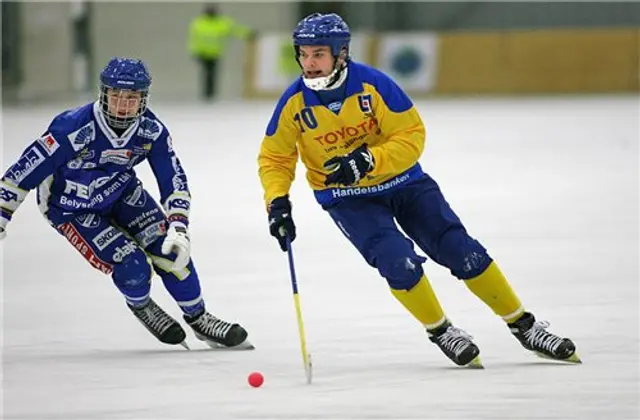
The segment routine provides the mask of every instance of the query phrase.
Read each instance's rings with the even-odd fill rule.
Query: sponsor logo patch
[[[101,164],[107,163],[111,163],[119,165],[128,165],[133,155],[133,151],[126,149],[122,149],[118,150],[114,149],[110,149],[108,150],[104,150],[101,154],[99,162]]]
[[[122,236],[122,232],[112,226],[108,226],[108,227],[99,233],[92,241],[99,250],[103,250],[121,236]]]
[[[125,198],[125,203],[131,206],[136,207],[143,207],[147,201],[147,197],[142,186],[138,185],[135,189],[130,195]]]
[[[101,221],[101,217],[95,214],[89,213],[87,214],[83,214],[76,217],[76,221],[82,226],[86,228],[97,228]]]
[[[162,125],[158,122],[154,120],[145,117],[141,117],[141,119],[138,130],[137,135],[143,138],[150,139],[154,141],[158,139],[158,138],[162,132]]]
[[[84,148],[87,145],[95,140],[95,131],[94,122],[92,121],[67,136],[71,144],[73,149],[77,152]]]
[[[135,243],[131,242],[127,242],[123,247],[116,247],[112,258],[115,263],[121,263],[127,255],[134,253],[137,247]]]
[[[53,155],[60,146],[60,145],[55,139],[53,135],[49,133],[45,136],[38,139],[38,141],[43,148],[44,148],[48,155],[49,156]]]
[[[113,266],[100,259],[88,243],[71,223],[68,222],[58,227],[59,230],[67,239],[80,253],[92,266],[106,274],[111,274],[113,270]]]
[[[367,94],[363,95],[359,95],[358,97],[358,101],[360,109],[363,113],[368,114],[372,112],[372,95],[370,94]]]
[[[166,235],[166,224],[164,220],[157,222],[150,225],[141,232],[135,235],[136,240],[144,249],[151,244],[157,239]]]
[[[8,170],[7,177],[12,180],[14,184],[18,185],[42,163],[46,159],[36,147],[32,147],[25,151],[25,152],[21,158]]]

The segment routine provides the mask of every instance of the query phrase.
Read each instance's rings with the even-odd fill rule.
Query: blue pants
[[[161,254],[161,246],[167,232],[167,221],[161,208],[143,187],[139,180],[131,182],[118,201],[110,208],[105,211],[79,213],[60,225],[49,220],[56,228],[94,268],[112,276],[113,281],[130,305],[134,306],[146,303],[150,294],[152,266],[162,279],[164,286],[185,313],[192,314],[201,311],[204,307],[198,275],[191,260],[182,272],[172,272],[169,267],[176,257],[174,253],[167,255]]]
[[[447,267],[454,276],[462,280],[473,278],[484,272],[492,261],[485,249],[478,241],[469,236],[461,221],[448,204],[434,179],[425,174],[421,179],[407,185],[380,195],[361,197],[348,197],[335,204],[324,207],[343,233],[359,251],[369,265],[378,269],[380,275],[386,279],[392,289],[409,290],[419,281],[423,274],[422,264],[427,260],[414,252],[414,242],[430,258],[440,265]],[[399,226],[406,234],[401,233]]]

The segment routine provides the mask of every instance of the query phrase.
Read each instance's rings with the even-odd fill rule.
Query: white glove
[[[176,258],[172,266],[172,270],[176,271],[184,269],[188,264],[190,260],[190,240],[188,234],[187,226],[183,223],[179,222],[171,222],[166,237],[163,242],[161,251],[165,256],[173,252],[176,254]]]

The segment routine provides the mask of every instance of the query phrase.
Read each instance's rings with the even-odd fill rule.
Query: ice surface
[[[187,171],[194,198],[191,223],[193,255],[210,311],[245,325],[257,350],[250,352],[210,351],[190,334],[191,352],[159,344],[130,314],[110,279],[90,267],[68,243],[48,226],[37,211],[33,192],[16,215],[3,246],[3,418],[7,420],[46,419],[263,419],[637,419],[639,391],[638,150],[640,112],[637,97],[561,97],[533,99],[432,100],[416,103],[428,127],[427,147],[420,162],[441,185],[443,191],[468,228],[492,253],[529,310],[552,323],[551,330],[575,339],[584,365],[559,365],[534,357],[519,346],[499,319],[443,268],[430,261],[425,267],[448,315],[476,338],[486,369],[481,371],[453,367],[389,293],[385,281],[365,263],[314,201],[300,166],[292,194],[299,237],[294,244],[303,315],[314,366],[314,384],[305,384],[286,256],[268,234],[256,162],[256,155],[273,103],[233,103],[207,106],[158,104],[153,108],[171,129],[175,147]],[[3,110],[3,168],[34,138],[39,135],[59,109],[47,106]],[[181,313],[156,280],[152,296],[177,318]],[[249,388],[246,375],[255,370],[263,372],[267,381],[260,389]],[[155,196],[158,190],[145,163],[138,173]]]

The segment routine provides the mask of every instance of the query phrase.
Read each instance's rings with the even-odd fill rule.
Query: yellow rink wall
[[[640,31],[636,29],[617,29],[613,30],[553,30],[515,31],[496,33],[460,33],[439,35],[439,46],[435,93],[450,94],[483,93],[508,93],[513,94],[631,92],[639,92],[639,41]]]
[[[577,29],[525,30],[441,33],[430,32],[357,34],[357,60],[370,64],[387,71],[392,68],[393,49],[410,48],[420,56],[422,64],[410,75],[390,74],[411,96],[498,94],[511,94],[515,95],[640,92],[640,28],[624,28],[620,29]],[[276,65],[270,57],[278,54],[270,45],[254,43],[247,48],[245,98],[277,98],[288,85],[292,76],[277,75]],[[283,33],[279,42],[288,42],[288,35]],[[430,77],[420,79],[427,71]],[[407,40],[403,46],[403,36]]]

